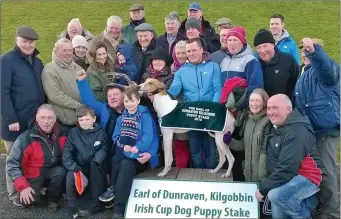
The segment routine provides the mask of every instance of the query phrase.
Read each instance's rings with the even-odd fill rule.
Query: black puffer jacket
[[[308,118],[304,116],[297,111],[293,111],[282,125],[276,128],[271,123],[266,129],[261,153],[266,153],[267,160],[268,176],[260,184],[259,190],[262,195],[267,195],[268,192],[273,189],[281,186],[285,184],[298,174],[304,176],[310,180],[319,187],[322,180],[322,174],[324,169],[324,165],[316,148],[316,139],[311,125]]]
[[[102,163],[106,155],[108,146],[108,142],[107,135],[103,129],[99,125],[95,125],[94,129],[86,130],[76,127],[70,130],[67,141],[64,147],[63,154],[62,158],[64,167],[70,171],[74,171],[78,167],[87,169],[92,160],[100,164]]]

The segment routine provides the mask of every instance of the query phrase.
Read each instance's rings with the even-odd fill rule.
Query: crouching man
[[[259,189],[256,193],[257,200],[263,201],[265,195],[271,203],[272,218],[310,218],[312,209],[316,207],[318,203],[317,193],[322,179],[322,170],[324,167],[316,148],[316,139],[311,125],[307,117],[305,117],[297,111],[293,111],[290,99],[284,94],[273,95],[268,101],[267,106],[267,114],[272,124],[266,127],[264,140],[262,148],[262,152],[266,154],[268,173],[268,177],[260,182]]]
[[[59,207],[57,203],[61,196],[61,192],[64,180],[66,175],[66,171],[61,163],[61,157],[63,148],[67,138],[66,133],[56,121],[56,115],[51,105],[47,104],[43,104],[38,108],[36,116],[36,121],[32,127],[21,134],[15,142],[7,163],[7,170],[8,174],[14,182],[15,189],[19,192],[20,198],[16,203],[26,206],[36,203],[40,200],[40,193],[42,186],[47,187],[47,193],[48,209],[52,211],[57,211]]]

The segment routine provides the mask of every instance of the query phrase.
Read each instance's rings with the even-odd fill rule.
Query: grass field
[[[164,17],[171,11],[177,11],[183,20],[186,16],[189,1],[155,1],[75,1],[71,2],[63,1],[24,1],[2,2],[1,6],[1,54],[5,53],[14,47],[15,27],[25,24],[32,26],[40,34],[40,39],[37,43],[37,47],[41,53],[39,56],[45,64],[51,61],[51,52],[55,42],[57,35],[65,29],[69,20],[76,17],[80,18],[83,27],[89,29],[95,36],[104,30],[107,18],[112,15],[119,15],[123,20],[124,24],[129,23],[129,15],[128,10],[132,4],[138,2],[144,4],[147,22],[153,25],[158,35],[164,34]],[[253,44],[253,38],[256,32],[261,28],[268,28],[270,16],[275,13],[280,13],[284,15],[288,31],[297,42],[304,37],[316,37],[325,40],[325,50],[340,64],[340,2],[336,1],[265,1],[198,1],[201,5],[203,9],[205,19],[209,20],[212,24],[221,17],[228,17],[232,19],[234,25],[241,25],[245,27],[247,32],[247,39],[249,43]]]

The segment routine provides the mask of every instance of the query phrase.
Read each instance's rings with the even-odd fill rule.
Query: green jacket
[[[141,24],[146,22],[145,19],[146,18],[144,18],[139,21],[135,21],[135,22],[132,21],[127,25],[122,28],[122,32],[124,37],[126,40],[128,44],[132,45],[137,39],[136,34],[135,27]]]
[[[105,92],[104,91],[104,87],[108,84],[110,83],[109,79],[106,74],[107,73],[99,70],[97,70],[92,66],[90,66],[87,70],[89,84],[93,93],[96,98],[97,101],[103,102],[107,102],[107,96]]]
[[[265,156],[260,156],[261,146],[263,139],[265,126],[269,124],[270,122],[266,114],[266,110],[264,110],[259,113],[255,115],[251,113],[249,113],[246,123],[244,133],[243,143],[245,151],[244,174],[246,181],[260,181],[266,177],[267,177],[266,160]]]

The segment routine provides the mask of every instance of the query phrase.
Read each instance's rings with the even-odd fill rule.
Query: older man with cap
[[[212,39],[216,34],[215,30],[214,29],[207,20],[204,19],[202,10],[201,6],[197,3],[196,2],[192,2],[189,6],[187,11],[188,17],[181,23],[179,31],[185,34],[187,29],[186,26],[187,19],[192,18],[194,18],[200,21],[199,24],[199,29],[200,35],[204,36],[207,40],[211,41]]]
[[[116,58],[117,46],[124,43],[128,43],[127,42],[124,38],[122,31],[122,19],[118,16],[110,16],[107,20],[106,26],[105,30],[93,39],[89,48],[89,52],[94,51],[95,48],[97,44],[101,42],[101,43],[106,44],[105,45],[107,49],[108,57],[112,63],[114,63]],[[92,60],[92,59],[89,54],[88,58],[89,62],[90,64]]]
[[[319,195],[320,203],[320,209],[317,218],[339,218],[340,212],[340,200],[338,196],[336,170],[336,164],[337,148],[339,143],[340,129],[340,69],[338,64],[328,56],[321,46],[322,41],[318,39],[303,38],[301,42],[300,47],[304,56],[304,63],[305,61],[304,71],[297,81],[294,93],[294,107],[300,111],[310,119],[316,138],[316,145],[324,163],[326,170],[326,176],[322,178],[321,191]]]
[[[174,48],[177,42],[182,41],[180,40],[185,40],[186,38],[183,34],[178,31],[179,30],[180,20],[179,15],[175,12],[171,12],[166,16],[165,21],[165,25],[166,33],[160,36],[156,39],[156,46],[158,47],[162,47],[167,50],[170,56],[171,57],[172,57]],[[170,64],[172,64],[172,59],[171,62]]]
[[[289,54],[281,52],[276,48],[275,44],[275,40],[272,35],[270,31],[261,28],[254,38],[254,45],[258,54],[259,58],[258,59],[261,64],[263,72],[264,86],[264,90],[268,93],[270,97],[276,94],[285,94],[291,99],[296,83],[299,73],[299,67],[293,56]]]
[[[148,23],[144,23],[142,24],[141,24],[135,28],[137,37],[137,41],[133,44],[133,58],[136,65],[138,69],[137,81],[139,82],[145,70],[150,64],[150,58],[152,54],[152,53],[156,47],[155,32],[154,28],[149,24]]]
[[[223,40],[225,37],[228,31],[233,27],[232,24],[232,20],[228,18],[222,17],[224,18],[220,18],[216,23],[217,27],[217,32],[215,36],[211,39],[213,45],[218,49],[220,49],[225,44]]]
[[[146,23],[146,21],[144,17],[145,15],[144,6],[141,4],[133,4],[129,10],[130,12],[130,23],[122,28],[122,32],[124,37],[127,41],[127,43],[132,44],[137,40],[135,28],[136,27],[143,23]]]
[[[45,103],[46,100],[41,78],[41,74],[43,70],[43,66],[42,61],[36,56],[40,53],[36,48],[36,41],[40,38],[33,28],[28,26],[22,26],[17,28],[16,33],[16,44],[13,50],[12,50],[1,57],[1,136],[5,143],[7,158],[11,152],[14,142],[19,135],[27,129],[29,128],[29,122],[33,121],[38,108],[41,104]],[[6,176],[7,188],[10,200],[12,200],[15,205],[22,205],[16,201],[17,194],[12,182],[7,174]]]
[[[200,39],[202,45],[205,52],[212,53],[218,50],[219,47],[217,48],[212,44],[210,40],[200,34],[200,22],[198,19],[194,18],[188,18],[186,21],[185,28],[186,26],[186,37],[189,39]]]
[[[43,84],[47,97],[48,101],[53,107],[59,121],[65,126],[69,128],[75,127],[77,124],[76,110],[81,106],[79,93],[77,87],[76,82],[76,74],[81,71],[85,71],[73,61],[73,50],[71,41],[65,38],[62,38],[56,42],[55,46],[53,50],[54,55],[51,62],[46,65],[43,71],[42,76],[42,80]]]

